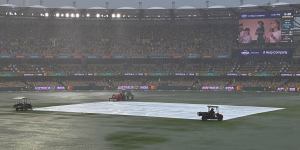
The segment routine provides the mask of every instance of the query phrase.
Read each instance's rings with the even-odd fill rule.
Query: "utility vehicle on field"
[[[12,99],[16,100],[16,102],[13,106],[13,109],[14,107],[16,111],[23,111],[32,110],[32,107],[31,102],[28,98],[24,97],[17,97]]]
[[[223,120],[223,116],[220,112],[219,114],[219,106],[215,106],[209,105],[211,106],[206,106],[208,107],[208,111],[206,112],[198,112],[197,114],[203,118],[200,118],[204,121],[211,120],[216,120],[221,121]]]
[[[115,94],[111,95],[113,96],[109,98],[109,101],[120,101],[133,100],[134,98],[134,96],[131,91],[122,91],[122,92]]]

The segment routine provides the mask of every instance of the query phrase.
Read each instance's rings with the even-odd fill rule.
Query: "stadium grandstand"
[[[199,8],[183,7],[167,9],[159,7],[154,7],[147,9],[137,9],[129,7],[122,7],[118,9],[109,9],[98,7],[86,9],[77,9],[73,7],[49,8],[39,5],[28,7],[20,7],[10,4],[0,5],[0,90],[4,91],[59,90],[112,90],[121,89],[150,90],[208,90],[239,91],[244,90],[267,91],[300,91],[300,4],[275,3],[271,5],[262,6],[244,5],[237,7],[212,6],[208,8]]]

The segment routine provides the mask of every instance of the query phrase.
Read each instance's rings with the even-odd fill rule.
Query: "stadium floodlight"
[[[117,15],[116,13],[116,18],[120,18],[121,16],[122,15],[118,13]]]
[[[59,16],[64,17],[64,14],[63,13]]]
[[[90,14],[88,13],[87,12],[86,17],[90,17]]]
[[[49,17],[49,13],[45,13],[44,15],[45,17]]]
[[[71,13],[71,18],[74,18],[75,16],[75,14],[73,13]]]
[[[66,12],[65,17],[69,18],[70,16],[68,12],[67,14]]]
[[[78,13],[76,13],[75,17],[78,18],[80,17],[80,14]]]
[[[112,16],[112,18],[115,18],[116,16],[117,15],[113,13]]]
[[[99,18],[100,16],[99,12],[98,14],[97,12],[96,17]]]
[[[55,14],[56,17],[60,17],[60,14],[58,13]]]

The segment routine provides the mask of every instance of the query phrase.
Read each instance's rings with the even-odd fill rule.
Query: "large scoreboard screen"
[[[281,17],[281,26],[282,24],[281,31],[281,42],[293,42],[293,35],[294,21],[294,17],[292,13],[290,12],[288,13],[283,13],[283,15]]]
[[[245,44],[254,43],[262,44],[285,43],[293,42],[293,31],[292,31],[294,24],[294,17],[292,12],[257,12],[255,13],[244,13],[240,15],[239,26],[239,35],[238,39],[239,43]]]

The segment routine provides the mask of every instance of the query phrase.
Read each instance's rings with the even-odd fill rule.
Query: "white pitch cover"
[[[36,111],[51,111],[64,112],[83,113],[104,114],[119,115],[138,116],[151,117],[170,118],[185,119],[200,120],[201,118],[197,116],[197,112],[201,111],[206,112],[208,104],[196,104],[174,103],[170,103],[148,102],[133,102],[127,101],[125,102],[101,102],[87,103],[67,105],[55,106],[39,108],[33,109]],[[218,105],[220,111],[224,116],[224,120],[228,120],[260,113],[279,110],[284,109],[282,108],[265,107],[245,106]]]

